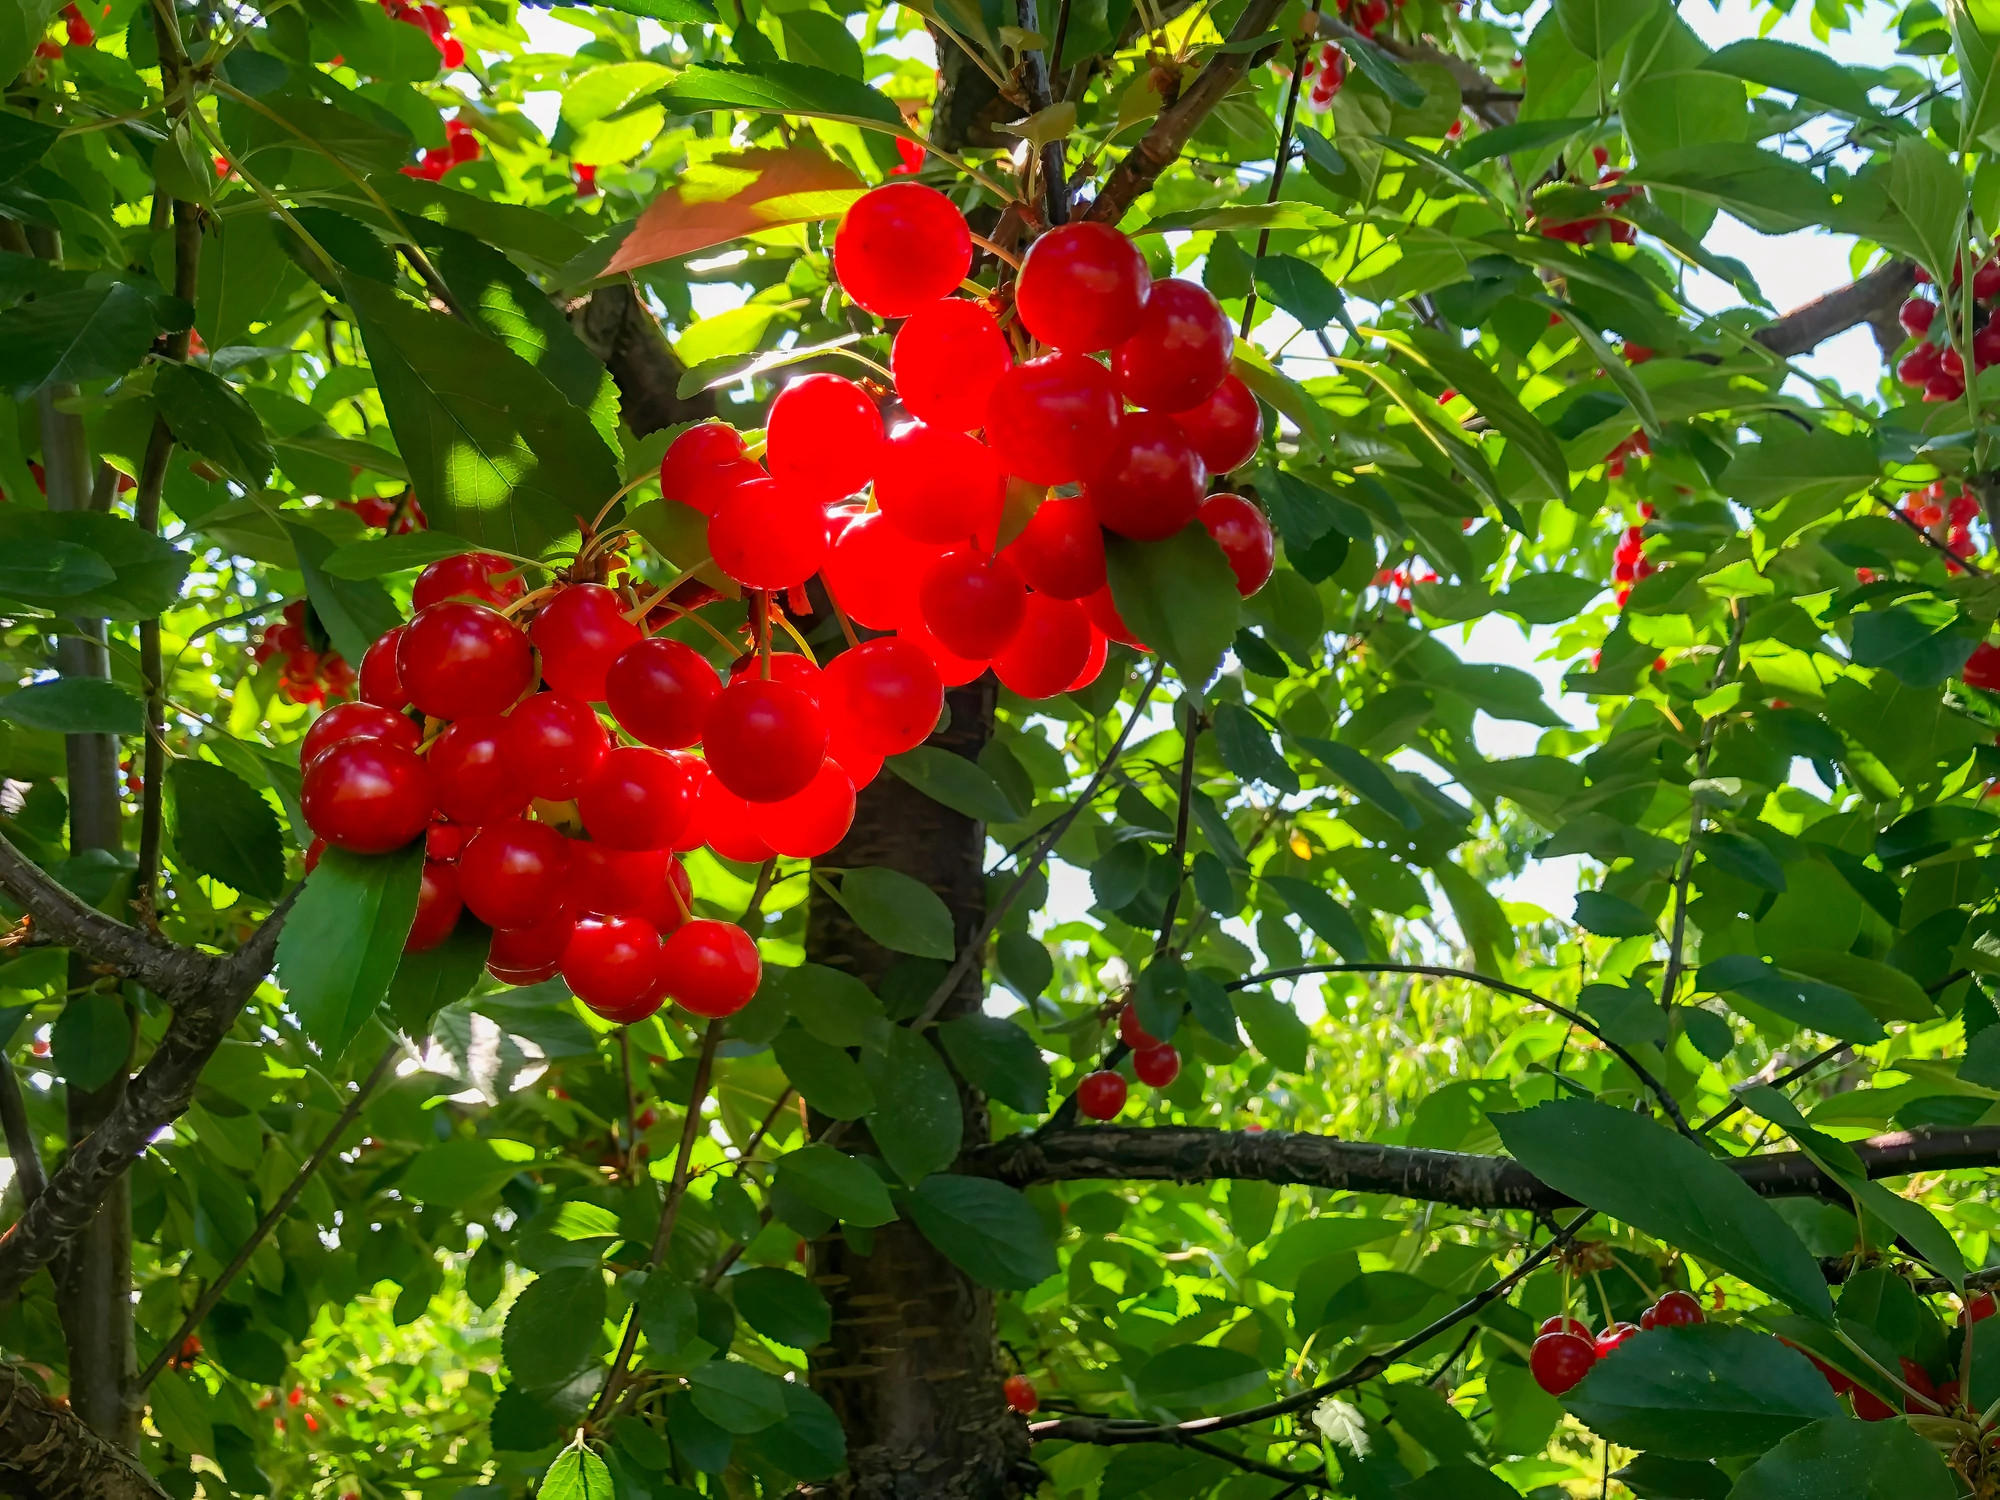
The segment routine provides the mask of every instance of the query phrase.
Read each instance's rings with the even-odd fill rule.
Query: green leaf
[[[903,1026],[891,1027],[884,1051],[863,1053],[862,1071],[878,1103],[868,1116],[869,1130],[888,1165],[907,1183],[913,1183],[947,1166],[957,1157],[964,1123],[958,1094],[948,1069],[928,1038]]]
[[[1405,830],[1414,831],[1422,824],[1421,815],[1383,769],[1357,749],[1339,742],[1311,736],[1299,736],[1298,741],[1335,777],[1361,798],[1372,803],[1399,823]]]
[[[1114,602],[1133,634],[1159,652],[1191,687],[1201,687],[1215,675],[1239,627],[1241,600],[1232,570],[1211,535],[1196,521],[1163,541],[1142,543],[1115,536],[1106,537],[1107,569]]]
[[[562,1266],[536,1278],[523,1289],[508,1312],[502,1331],[502,1353],[515,1382],[529,1390],[549,1390],[565,1384],[593,1359],[602,1337],[607,1301],[604,1273],[595,1266]]]
[[[1647,17],[1650,8],[1641,0],[1559,0],[1553,10],[1558,24],[1572,45],[1587,57],[1597,59],[1605,58],[1615,43]]]
[[[80,383],[121,375],[137,367],[149,350],[157,328],[146,294],[130,283],[119,281],[100,286],[51,293],[0,312],[0,364],[4,365],[8,387],[17,401],[25,401],[41,388],[60,383]]]
[[[717,1360],[696,1367],[687,1377],[695,1409],[725,1432],[742,1435],[760,1432],[785,1418],[787,1412],[782,1383],[777,1376],[739,1361]]]
[[[1700,68],[1789,92],[1801,99],[1825,104],[1857,118],[1878,114],[1861,79],[1827,55],[1796,44],[1763,37],[1732,42],[1702,60]]]
[[[1649,153],[1623,180],[1670,188],[1719,205],[1762,233],[1780,234],[1828,223],[1835,210],[1827,187],[1804,164],[1744,142],[1710,141]]]
[[[152,1416],[163,1436],[186,1452],[207,1456],[215,1455],[216,1446],[206,1386],[201,1381],[169,1368],[160,1373],[150,1391]]]
[[[20,540],[0,556],[0,595],[29,602],[66,599],[114,583],[117,575],[108,562],[91,549],[72,542],[50,538]]]
[[[63,134],[58,126],[12,113],[0,113],[0,182],[12,180],[34,166]],[[44,18],[53,8],[34,0],[14,10],[7,23],[0,25],[0,59],[4,59],[9,78],[18,73],[37,37],[16,35],[15,25],[33,14]]]
[[[1531,413],[1488,365],[1443,335],[1420,327],[1409,334],[1418,357],[1462,395],[1527,458],[1528,464],[1558,498],[1567,498],[1570,492],[1569,466],[1560,443],[1544,422]]]
[[[1645,912],[1626,900],[1600,891],[1586,891],[1577,893],[1574,918],[1585,930],[1601,936],[1620,937],[1649,935],[1656,931],[1656,923]]]
[[[1238,704],[1224,702],[1215,709],[1213,731],[1217,746],[1228,769],[1246,781],[1260,781],[1281,793],[1292,794],[1300,790],[1301,782],[1271,740],[1270,729],[1248,709]]]
[[[790,1475],[804,1480],[823,1479],[837,1474],[846,1464],[846,1436],[829,1404],[799,1380],[783,1383],[786,1414],[784,1421],[759,1433],[756,1446],[760,1457],[769,1460]]]
[[[806,964],[790,969],[767,965],[764,980],[779,996],[785,1009],[813,1036],[835,1047],[880,1046],[885,1044],[888,1024],[881,1003],[867,986],[852,975],[822,965]]]
[[[1176,1409],[1216,1406],[1264,1387],[1271,1374],[1256,1355],[1235,1348],[1197,1344],[1183,1344],[1166,1347],[1144,1363],[1134,1382],[1135,1391],[1143,1399]]]
[[[1950,1500],[1961,1491],[1936,1449],[1900,1420],[1866,1422],[1837,1415],[1793,1431],[1742,1473],[1729,1493],[1731,1500],[1856,1500]]]
[[[221,765],[186,756],[173,762],[168,771],[168,788],[173,798],[175,847],[179,862],[190,870],[214,878],[253,897],[274,901],[283,892],[285,876],[283,841],[275,813],[263,796]]]
[[[1462,170],[1481,162],[1517,152],[1531,152],[1566,140],[1586,130],[1594,130],[1599,123],[1595,116],[1545,120],[1526,120],[1496,129],[1483,131],[1472,137],[1450,155],[1449,160]]]
[[[1267,255],[1258,258],[1253,266],[1256,287],[1270,302],[1289,314],[1307,329],[1324,328],[1345,317],[1345,297],[1316,265],[1292,255]]]
[[[1301,1074],[1307,1070],[1311,1033],[1289,1002],[1259,991],[1245,990],[1236,993],[1234,1000],[1236,1013],[1253,1046],[1281,1070]]]
[[[426,1148],[397,1182],[398,1190],[415,1201],[456,1208],[474,1203],[492,1193],[535,1160],[535,1149],[521,1142],[496,1138],[457,1138]]]
[[[891,1222],[896,1216],[883,1180],[864,1163],[824,1144],[810,1144],[779,1158],[776,1164],[777,1181],[807,1204],[849,1224],[870,1228]]]
[[[956,952],[951,914],[941,898],[927,886],[906,874],[883,867],[850,868],[842,877],[838,899],[863,932],[886,948],[929,958],[951,961]]]
[[[739,1315],[759,1333],[784,1344],[806,1351],[824,1343],[830,1335],[832,1311],[818,1287],[801,1275],[771,1267],[756,1267],[741,1272],[726,1280]]]
[[[351,665],[358,666],[370,645],[384,633],[402,623],[402,614],[381,584],[372,580],[356,581],[329,577],[321,566],[336,548],[331,538],[311,526],[287,522],[284,529],[292,541],[310,601],[335,650]]]
[[[1267,875],[1263,880],[1304,923],[1345,961],[1366,962],[1369,956],[1365,936],[1347,909],[1321,888],[1297,877]]]
[[[58,1076],[77,1089],[94,1090],[106,1084],[125,1065],[133,1046],[133,1026],[123,1003],[115,995],[85,994],[67,1003],[49,1035],[51,1054]]]
[[[90,550],[111,568],[116,579],[73,593],[39,595],[15,594],[24,601],[78,615],[124,620],[142,619],[163,613],[174,605],[189,566],[189,555],[158,536],[148,533],[125,517],[95,512],[55,512],[0,502],[0,553],[12,554],[18,547],[27,557],[55,542]]]
[[[1556,312],[1583,344],[1609,379],[1629,403],[1641,426],[1654,437],[1660,436],[1660,421],[1649,391],[1622,357],[1607,345],[1587,318],[1569,304],[1557,301],[1552,304]]]
[[[275,462],[260,419],[234,387],[211,371],[192,366],[168,364],[161,369],[153,385],[161,416],[178,442],[205,457],[228,476],[253,489],[262,487]]]
[[[731,110],[821,117],[844,120],[878,129],[900,130],[903,118],[894,101],[880,91],[837,73],[801,64],[771,60],[752,68],[726,64],[699,64],[683,69],[674,82],[655,95],[675,113],[689,114],[712,110]]]
[[[1701,966],[1698,985],[1705,991],[1740,995],[1797,1023],[1846,1040],[1862,1042],[1880,1041],[1886,1034],[1880,1022],[1846,991],[1818,980],[1790,975],[1752,955],[1726,955]]]
[[[617,1492],[609,1469],[602,1458],[588,1447],[569,1447],[558,1455],[547,1471],[537,1491],[538,1500],[613,1500]]]
[[[0,698],[0,717],[26,728],[62,734],[140,734],[144,728],[143,702],[128,689],[106,679],[63,678],[27,686]]]
[[[1017,1190],[989,1179],[939,1173],[921,1180],[904,1198],[910,1217],[927,1239],[973,1279],[998,1291],[1024,1291],[1055,1274],[1058,1268],[1054,1244],[1046,1225],[1027,1198]]]
[[[876,1099],[859,1066],[843,1048],[829,1044],[797,1026],[788,1026],[775,1037],[772,1044],[777,1061],[789,1080],[812,1108],[831,1118],[846,1120],[857,1119],[876,1108]]]
[[[1845,990],[1882,1021],[1924,1021],[1936,1018],[1937,1008],[1918,982],[1902,970],[1877,961],[1829,949],[1788,949],[1780,955],[1780,969]]]
[[[278,943],[277,975],[290,1007],[330,1064],[341,1056],[387,994],[414,918],[424,855],[422,840],[388,855],[364,856],[336,848],[326,849],[284,924]]]
[[[442,531],[421,530],[403,534],[372,537],[338,546],[322,560],[319,571],[328,578],[344,580],[374,580],[386,575],[422,567],[434,561],[460,554],[470,549],[464,539]]]
[[[1931,604],[1903,604],[1884,609],[1869,610],[1852,616],[1852,659],[1860,666],[1885,669],[1912,687],[1935,687],[1960,674],[1978,639],[1957,629],[1954,611]]]
[[[1914,254],[1940,283],[1948,281],[1964,239],[1964,221],[1967,210],[1968,181],[1943,150],[1918,134],[1898,138],[1889,167],[1887,190],[1889,201],[1907,230],[1898,246]]]
[[[1784,892],[1787,884],[1783,867],[1765,845],[1749,835],[1723,830],[1710,830],[1697,835],[1696,848],[1723,872],[1766,890]]]
[[[939,746],[923,745],[883,761],[887,769],[937,803],[975,819],[994,824],[1010,823],[1022,817],[1025,810],[1016,807],[996,781],[974,761]]]
[[[409,1037],[420,1038],[428,1033],[436,1013],[469,995],[483,974],[491,946],[492,932],[468,914],[464,914],[443,943],[418,953],[403,953],[386,997],[387,1008],[397,1024]]]
[[[1356,34],[1343,38],[1340,44],[1341,49],[1373,84],[1396,105],[1413,110],[1424,106],[1428,98],[1426,90],[1399,67],[1386,52],[1371,41]]]
[[[977,1012],[948,1020],[937,1027],[937,1034],[953,1064],[974,1088],[1022,1113],[1039,1114],[1047,1108],[1051,1069],[1032,1037],[1014,1021]]]
[[[1818,1265],[1789,1225],[1731,1171],[1694,1144],[1640,1115],[1589,1100],[1567,1099],[1490,1117],[1510,1153],[1545,1184],[1785,1300],[1801,1312],[1825,1322],[1833,1307]]]

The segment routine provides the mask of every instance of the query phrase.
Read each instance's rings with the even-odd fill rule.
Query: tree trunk
[[[836,1232],[814,1247],[814,1274],[833,1306],[831,1343],[811,1358],[811,1385],[832,1405],[848,1437],[849,1472],[821,1492],[850,1500],[996,1500],[1032,1488],[1035,1475],[1023,1426],[1009,1411],[1003,1396],[992,1295],[953,1266],[912,1225],[901,1221],[877,1229],[865,1254]],[[941,806],[889,773],[861,792],[854,825],[843,842],[820,861],[831,868],[881,865],[914,876],[936,891],[952,912],[957,944],[969,942],[984,920],[984,825]],[[806,952],[809,961],[838,968],[876,986],[898,958],[861,933],[843,910],[815,889],[810,899]],[[985,679],[946,695],[952,723],[930,742],[970,759],[991,735],[994,687]],[[985,1099],[960,1083],[967,1146],[981,1145],[989,1136]],[[983,981],[976,969],[959,986],[942,1011],[944,1018],[978,1009]],[[865,1130],[850,1126],[842,1146],[870,1150]]]

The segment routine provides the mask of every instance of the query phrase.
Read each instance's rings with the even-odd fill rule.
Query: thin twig
[[[11,1060],[0,1053],[0,1124],[14,1169],[15,1180],[20,1183],[23,1207],[32,1204],[46,1185],[46,1173],[27,1113],[26,1102]]]
[[[1305,72],[1303,65],[1316,31],[1316,20],[1322,8],[1322,0],[1314,0],[1311,8],[1315,21],[1314,29],[1303,32],[1294,44],[1294,58],[1266,202],[1272,204],[1278,203],[1291,152],[1298,102]],[[1258,299],[1254,278],[1245,298],[1245,303],[1238,336],[1248,339]],[[1260,262],[1268,253],[1272,229],[1267,225],[1259,232],[1256,257]]]
[[[1174,839],[1169,856],[1176,869],[1175,883],[1165,902],[1153,953],[1156,959],[1173,952],[1172,933],[1182,893],[1188,878],[1186,853],[1190,835],[1195,759],[1203,718],[1184,694],[1183,750],[1177,786],[1177,806]]]

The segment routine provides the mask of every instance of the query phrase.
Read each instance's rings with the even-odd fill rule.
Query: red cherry
[[[1854,1414],[1859,1420],[1871,1422],[1887,1420],[1897,1415],[1895,1410],[1869,1390],[1856,1385],[1852,1392]]]
[[[1089,660],[1094,631],[1080,603],[1033,594],[1027,597],[1024,618],[1012,639],[993,660],[993,670],[1003,684],[1024,699],[1045,699],[1066,691]]]
[[[1562,1395],[1571,1389],[1587,1375],[1597,1359],[1594,1342],[1575,1333],[1558,1332],[1539,1336],[1530,1349],[1530,1370],[1537,1384],[1551,1395]]]
[[[703,738],[712,775],[737,796],[753,802],[775,802],[798,793],[811,783],[824,758],[827,735],[824,719],[816,702],[798,687],[748,676],[726,686],[711,709]]]
[[[825,580],[843,611],[856,623],[875,630],[893,629],[916,612],[916,588],[924,572],[940,554],[938,548],[915,542],[878,511],[860,515],[848,522],[830,550],[824,570]]]
[[[972,537],[997,531],[1005,498],[1005,480],[990,448],[963,432],[913,422],[894,433],[884,445],[876,476],[875,493],[877,504],[890,523],[913,539],[935,545],[963,544]]]
[[[1006,470],[1036,484],[1053,485],[1078,481],[1101,459],[1121,411],[1118,396],[1106,368],[1081,355],[1055,353],[1014,367],[996,384],[987,410],[986,437]]]
[[[494,931],[487,967],[492,973],[510,983],[536,983],[553,975],[572,934],[575,920],[566,909],[559,907],[529,926]],[[509,975],[534,975],[530,978],[510,978]]]
[[[633,645],[618,657],[606,675],[606,703],[618,723],[636,738],[661,749],[683,749],[698,742],[707,713],[722,688],[716,669],[696,650],[683,642],[656,636]]]
[[[1994,1316],[1996,1309],[1996,1300],[1994,1294],[1985,1291],[1972,1298],[1966,1307],[1963,1322],[1976,1323]]]
[[[1098,1120],[1111,1120],[1124,1108],[1128,1094],[1128,1085],[1122,1075],[1107,1069],[1089,1073],[1078,1085],[1076,1095],[1079,1111],[1087,1118]]]
[[[398,626],[387,632],[370,645],[363,657],[359,674],[359,695],[363,701],[389,709],[399,711],[409,706],[409,699],[403,689],[396,662],[398,650],[404,627]]]
[[[542,657],[542,677],[552,689],[592,703],[604,699],[606,673],[616,658],[642,637],[639,627],[625,617],[623,602],[615,591],[598,584],[579,584],[562,589],[537,615],[528,633]]]
[[[766,462],[773,479],[799,498],[822,503],[838,500],[863,488],[874,474],[884,439],[882,419],[876,405],[858,385],[840,376],[822,373],[804,376],[789,383],[774,400],[768,413]]]
[[[948,688],[971,682],[983,674],[991,663],[987,661],[967,659],[946,648],[918,617],[904,623],[898,630],[899,636],[924,650],[931,660],[944,686]]]
[[[656,880],[643,892],[640,904],[627,914],[639,915],[648,921],[665,937],[692,918],[693,893],[691,879],[680,860],[670,855]]]
[[[527,592],[517,564],[488,552],[469,552],[431,562],[419,575],[412,592],[413,609],[419,611],[446,599],[463,598],[500,608]]]
[[[301,743],[300,762],[303,767],[332,745],[353,738],[384,739],[414,751],[421,742],[421,730],[416,723],[403,714],[366,702],[338,704],[320,715],[309,728]]]
[[[457,871],[453,865],[427,860],[423,870],[415,918],[404,946],[405,953],[423,952],[436,947],[452,934],[462,908]]]
[[[768,478],[741,485],[715,515],[708,528],[708,553],[723,572],[743,586],[778,591],[803,583],[821,568],[828,550],[829,526],[822,502]]]
[[[578,919],[561,958],[561,973],[574,994],[598,1015],[620,1024],[630,1024],[652,1015],[664,1001],[667,982],[665,947],[657,930],[642,918],[625,916]]]
[[[1263,415],[1254,396],[1240,378],[1230,373],[1207,399],[1184,411],[1174,413],[1173,418],[1213,474],[1229,473],[1247,463],[1255,455],[1263,435]]]
[[[1052,496],[1043,501],[1002,555],[1010,560],[1034,592],[1056,599],[1080,599],[1105,585],[1106,576],[1103,532],[1087,499]]]
[[[711,774],[703,786],[698,799],[695,827],[703,842],[721,858],[741,863],[760,863],[773,857],[774,852],[757,834],[752,826],[750,804],[727,789],[718,776]]]
[[[460,893],[467,907],[485,924],[500,930],[533,926],[564,905],[571,843],[551,826],[519,818],[509,818],[486,825],[467,843],[458,863]]]
[[[505,721],[501,745],[503,759],[515,778],[535,797],[558,801],[574,797],[601,765],[609,748],[609,738],[592,708],[582,700],[546,690],[533,695],[515,707]]]
[[[434,819],[428,827],[425,834],[427,858],[435,861],[455,862],[462,851],[464,844],[477,829],[443,819]]]
[[[793,858],[811,858],[825,853],[837,845],[852,825],[856,804],[854,783],[845,769],[829,757],[803,791],[777,802],[748,804],[750,828],[778,855]]]
[[[576,799],[579,814],[595,842],[622,849],[667,849],[686,829],[695,809],[699,786],[695,778],[693,757],[641,747],[619,747],[608,752],[597,774],[582,788]]]
[[[752,678],[768,680],[795,687],[818,703],[823,689],[824,674],[799,652],[773,649],[767,658],[760,652],[747,653],[732,660],[728,675],[729,683]]]
[[[1107,584],[1080,601],[1094,626],[1112,640],[1143,650],[1149,649],[1133,635],[1120,614]]]
[[[676,1003],[693,1014],[710,1018],[726,1017],[741,1009],[755,994],[761,978],[761,964],[755,943],[743,929],[729,923],[705,919],[688,922],[667,939],[665,948],[666,988]]]
[[[1897,363],[1897,377],[1902,383],[1914,386],[1924,386],[1940,372],[1941,349],[1936,344],[1922,343]]]
[[[1614,1324],[1594,1340],[1594,1348],[1597,1358],[1602,1359],[1606,1357],[1630,1338],[1642,1331],[1637,1325],[1627,1322],[1619,1322]]]
[[[827,759],[846,772],[857,793],[876,779],[882,770],[884,758],[880,753],[869,750],[855,740],[852,719],[830,718],[828,722],[828,738]]]
[[[433,813],[433,794],[427,765],[410,749],[382,739],[353,739],[332,745],[306,768],[301,787],[301,805],[308,827],[328,844],[361,854],[385,853],[408,844],[423,833]]]
[[[1705,1322],[1705,1317],[1698,1300],[1687,1291],[1668,1291],[1640,1316],[1641,1329],[1691,1325]]]
[[[1004,557],[989,557],[973,550],[947,552],[925,573],[917,594],[924,624],[948,650],[968,661],[990,659],[1006,646],[1018,630],[1026,610],[1027,593],[1018,573]]]
[[[1093,683],[1102,672],[1108,657],[1108,640],[1093,624],[1091,649],[1083,669],[1064,691],[1077,692]]]
[[[1971,346],[1975,368],[1983,369],[2000,362],[2000,321],[1990,321],[1973,335]]]
[[[898,395],[909,412],[923,422],[958,432],[983,427],[992,389],[1013,365],[1012,350],[991,313],[978,303],[959,298],[950,298],[919,308],[899,329],[892,348],[891,365]]]
[[[900,754],[920,744],[936,726],[943,702],[943,684],[929,655],[919,646],[898,636],[869,640],[837,656],[825,671],[821,703],[830,721],[841,723],[846,732],[844,738],[876,756]]]
[[[672,854],[668,849],[626,850],[587,840],[576,840],[570,847],[571,862],[566,886],[572,910],[595,915],[639,914],[663,879]]]
[[[1139,1081],[1153,1087],[1162,1088],[1172,1083],[1180,1071],[1181,1060],[1177,1049],[1168,1043],[1134,1052],[1132,1060],[1134,1072]]]
[[[660,480],[662,496],[713,515],[721,500],[745,477],[759,477],[762,471],[745,460],[742,436],[732,427],[717,420],[698,423],[676,436],[661,459]],[[756,471],[746,476],[738,471],[746,469]]]
[[[1126,1002],[1120,1009],[1117,1033],[1120,1041],[1134,1052],[1162,1045],[1160,1041],[1145,1031],[1139,1019],[1136,1007],[1132,1002]]]
[[[1591,1331],[1587,1323],[1574,1318],[1559,1315],[1546,1319],[1537,1329],[1537,1336],[1558,1332],[1568,1332],[1576,1334],[1586,1339],[1594,1339],[1595,1335]]]
[[[1112,366],[1119,393],[1132,404],[1163,412],[1180,412],[1203,403],[1215,392],[1229,372],[1234,333],[1215,298],[1197,283],[1169,278],[1153,284],[1137,329],[1113,353]]]
[[[1904,302],[1899,310],[1898,321],[1905,332],[1912,337],[1922,337],[1934,322],[1937,310],[1937,304],[1921,298],[1913,298]]]
[[[1098,521],[1111,531],[1138,541],[1160,540],[1175,534],[1194,519],[1205,492],[1207,473],[1201,459],[1172,418],[1158,412],[1140,411],[1121,415],[1104,450],[1097,456],[1084,492]]]
[[[1272,528],[1262,512],[1248,500],[1234,494],[1215,494],[1202,503],[1196,516],[1219,545],[1234,572],[1239,594],[1246,598],[1256,594],[1267,582],[1273,569],[1274,543]]]
[[[395,658],[399,679],[411,702],[426,715],[444,719],[503,713],[533,685],[533,660],[528,637],[509,620],[486,606],[447,600],[420,611],[402,631]]]
[[[833,262],[835,275],[847,297],[871,313],[887,318],[908,316],[925,305],[951,295],[965,279],[973,258],[970,231],[961,212],[946,195],[919,183],[883,185],[865,194],[848,209],[834,235]]]
[[[1023,262],[1016,286],[1016,306],[1024,327],[1041,342],[1066,351],[1084,354],[1112,349],[1137,332],[1152,281],[1145,259],[1127,236],[1108,225],[1085,221],[1054,228],[1036,240]]]
[[[503,747],[507,721],[495,715],[483,715],[452,722],[430,747],[429,765],[438,806],[449,820],[475,827],[524,813],[532,796],[528,785],[507,759]]]
[[[1988,301],[2000,296],[2000,262],[1988,261],[1980,266],[1973,274],[1972,289],[1975,300]]]
[[[1003,1384],[1003,1393],[1008,1406],[1016,1412],[1024,1415],[1033,1413],[1039,1406],[1039,1396],[1033,1383],[1027,1376],[1016,1374],[1007,1377]]]

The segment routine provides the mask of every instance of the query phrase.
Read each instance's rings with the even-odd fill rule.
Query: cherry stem
[[[815,655],[802,635],[781,610],[772,609],[771,615],[796,643],[809,662],[817,669],[819,665]],[[768,628],[766,632],[768,647]]]
[[[650,480],[657,477],[657,471],[647,470],[626,482],[608,499],[594,518],[590,529],[594,533],[603,523],[618,502]]]
[[[991,240],[973,232],[970,236],[972,242],[1008,265],[1018,273],[1022,263],[1020,258]],[[977,288],[982,294],[991,295],[991,289],[981,287]]]

